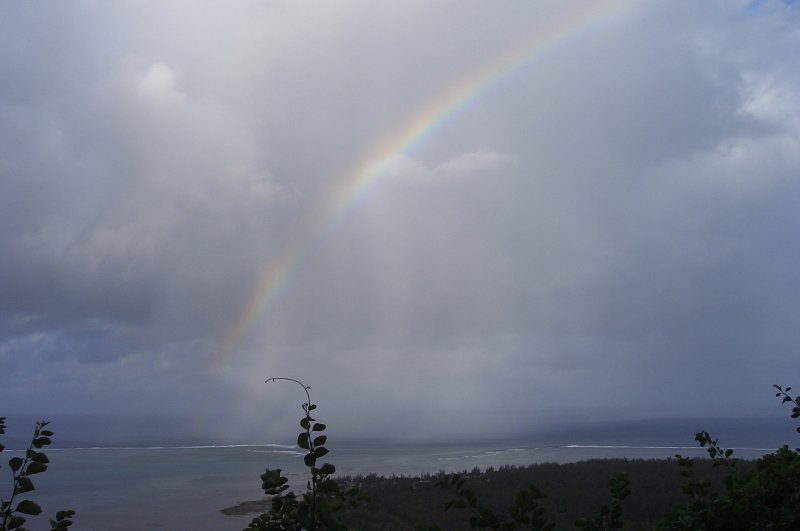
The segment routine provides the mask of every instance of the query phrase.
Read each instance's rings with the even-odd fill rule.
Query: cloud
[[[749,72],[743,72],[742,92],[744,100],[740,112],[745,115],[780,129],[797,130],[800,107],[797,94],[790,82],[775,79],[765,78],[758,74]]]
[[[167,66],[162,63],[156,63],[149,67],[144,75],[138,83],[138,88],[141,94],[146,97],[159,98],[164,98],[172,96],[182,96],[176,89],[176,73]]]
[[[445,174],[456,174],[474,172],[492,172],[499,164],[508,160],[508,156],[492,150],[482,149],[455,157],[440,164],[436,169]]]
[[[184,416],[182,426],[211,437],[252,435],[253,417],[283,419],[284,395],[274,402],[261,382],[268,376],[302,377],[348,434],[392,412],[414,426],[401,436],[423,437],[445,418],[482,419],[497,430],[521,430],[514,418],[489,422],[500,409],[531,420],[589,413],[601,417],[726,413],[702,393],[736,396],[738,412],[772,411],[761,399],[774,379],[795,376],[795,285],[800,71],[789,58],[797,43],[797,11],[771,1],[754,8],[723,2],[637,5],[565,38],[518,69],[496,79],[420,143],[379,162],[380,176],[358,201],[326,218],[319,210],[342,179],[396,138],[418,111],[531,33],[570,13],[574,5],[554,2],[535,7],[413,2],[388,6],[356,1],[324,6],[277,2],[233,5],[222,11],[192,4],[87,3],[77,10],[12,6],[0,27],[0,161],[0,400],[46,414],[51,409],[139,415],[164,406],[164,415]],[[263,310],[232,351],[220,356],[220,347],[256,295],[258,281],[288,254],[294,257]],[[277,421],[260,434],[276,438],[283,433]]]

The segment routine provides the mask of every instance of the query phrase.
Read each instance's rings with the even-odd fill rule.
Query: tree
[[[733,457],[733,450],[721,448],[708,432],[703,431],[697,433],[695,438],[708,452],[714,466],[726,468],[727,474],[722,480],[723,486],[715,489],[708,480],[698,481],[693,474],[693,460],[677,455],[677,460],[686,483],[682,491],[689,496],[689,502],[677,506],[662,519],[661,529],[682,530],[707,529],[712,530],[748,530],[755,529],[792,530],[800,529],[800,449],[791,449],[786,445],[774,452],[766,455],[756,461],[756,466],[743,473],[737,467],[738,460]],[[800,397],[794,397],[789,394],[791,387],[784,388],[775,384],[776,396],[792,406],[792,418],[800,418]]]

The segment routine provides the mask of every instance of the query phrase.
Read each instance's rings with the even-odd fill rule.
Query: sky
[[[129,434],[241,442],[282,440],[294,434],[305,394],[290,382],[264,384],[267,377],[295,377],[308,385],[333,436],[418,440],[526,434],[558,422],[781,415],[771,384],[800,385],[800,244],[800,13],[795,3],[779,0],[576,1],[236,1],[0,2],[0,414],[93,423],[87,439]]]

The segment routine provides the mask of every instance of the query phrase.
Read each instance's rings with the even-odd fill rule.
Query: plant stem
[[[274,377],[266,380],[265,383],[272,381],[284,380],[294,382],[302,387],[307,396],[307,402],[302,406],[305,413],[306,423],[306,431],[309,449],[309,453],[313,455],[315,448],[312,437],[312,430],[310,413],[312,405],[309,390],[312,389],[296,379],[284,377]],[[316,496],[317,476],[316,461],[311,467],[311,502],[310,527],[309,531],[315,531],[316,527]]]
[[[13,480],[11,496],[8,502],[3,502],[8,504],[3,513],[2,525],[0,525],[0,529],[5,529],[8,524],[8,520],[11,516],[13,511],[13,502],[17,494],[17,492],[21,478],[25,475],[25,470],[29,462],[29,455],[33,448],[34,441],[39,437],[41,430],[46,424],[41,421],[37,421],[31,441],[25,453],[25,456],[20,467],[17,471],[12,471],[13,476]]]

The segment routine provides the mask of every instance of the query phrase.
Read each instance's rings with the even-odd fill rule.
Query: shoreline
[[[240,502],[235,505],[218,510],[221,513],[228,516],[245,516],[268,511],[271,505],[271,497],[266,497],[259,500],[252,500]]]

